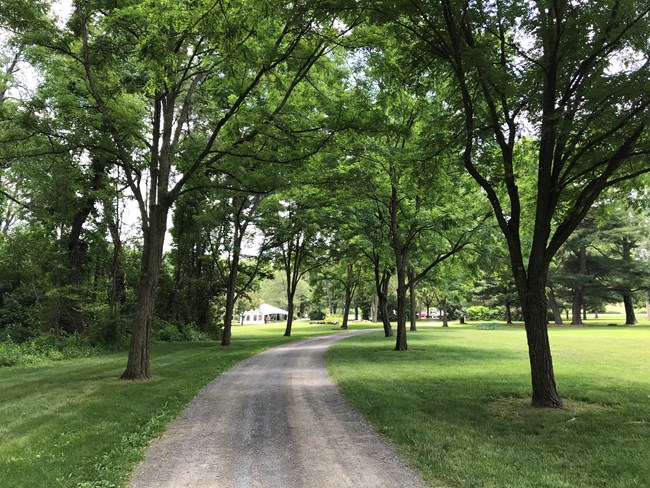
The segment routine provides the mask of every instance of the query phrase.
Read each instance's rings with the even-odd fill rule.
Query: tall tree
[[[411,52],[413,63],[423,62],[420,70],[429,72],[433,64],[449,73],[459,96],[448,98],[464,128],[463,164],[487,195],[506,241],[526,325],[532,384],[532,405],[540,407],[559,407],[563,404],[556,386],[546,320],[546,287],[550,262],[604,189],[650,170],[643,162],[648,152],[649,64],[646,56],[650,7],[643,1],[615,2],[604,0],[590,2],[542,1],[533,3],[490,1],[477,3],[451,0],[432,2],[413,0],[406,3],[384,2],[370,6],[385,20],[396,19],[401,38]],[[535,165],[533,172],[523,150],[523,137],[534,137]],[[532,194],[522,195],[522,182],[531,180]],[[530,197],[533,211],[528,213],[523,201]]]
[[[142,379],[150,377],[149,360],[155,295],[160,271],[168,214],[190,180],[199,174],[219,174],[221,160],[226,157],[253,156],[269,159],[271,154],[283,155],[281,140],[289,119],[292,128],[296,129],[304,118],[290,109],[294,93],[319,61],[326,62],[327,42],[341,34],[320,4],[296,2],[289,5],[268,0],[225,3],[212,0],[188,1],[172,4],[143,0],[124,4],[107,1],[94,2],[75,0],[73,15],[65,29],[54,28],[32,40],[68,62],[77,63],[83,73],[85,89],[93,102],[86,110],[97,112],[111,141],[103,149],[115,158],[138,205],[142,226],[142,259],[128,363],[122,377],[126,379]]]

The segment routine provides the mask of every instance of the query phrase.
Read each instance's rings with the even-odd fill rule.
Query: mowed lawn
[[[152,360],[153,379],[145,382],[122,381],[117,379],[126,365],[126,353],[55,363],[47,366],[0,368],[0,487],[103,487],[124,486],[132,469],[140,459],[150,440],[163,432],[166,425],[173,419],[204,385],[241,360],[265,349],[292,340],[335,332],[331,325],[313,325],[299,322],[294,325],[293,338],[283,338],[284,325],[234,326],[232,345],[224,349],[215,342],[158,344],[154,346]]]
[[[552,327],[550,333],[558,388],[566,403],[564,410],[540,410],[529,407],[530,379],[525,333],[522,327],[505,327],[495,330],[478,330],[472,325],[447,328],[421,328],[418,332],[409,334],[409,352],[392,352],[393,340],[374,333],[348,339],[333,346],[328,353],[328,369],[352,404],[361,411],[382,434],[396,445],[400,453],[419,470],[431,486],[466,487],[650,487],[650,327]]]

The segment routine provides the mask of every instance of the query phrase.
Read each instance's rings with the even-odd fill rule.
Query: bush
[[[0,343],[0,367],[6,367],[18,365],[20,362],[21,351],[19,346],[9,341]]]
[[[154,319],[153,332],[153,337],[155,341],[162,342],[168,342],[179,341],[183,340],[181,333],[176,325],[170,322],[166,321],[162,319],[157,318]]]
[[[502,309],[498,307],[472,306],[467,308],[467,318],[470,320],[503,320],[504,313]]]
[[[86,338],[77,334],[51,333],[42,335],[20,344],[15,344],[10,337],[0,343],[0,365],[5,367],[26,365],[41,364],[68,359],[87,357],[96,354],[100,351],[88,344]]]
[[[317,321],[325,319],[326,315],[325,314],[322,310],[317,309],[309,312],[308,316],[310,320],[315,321]]]

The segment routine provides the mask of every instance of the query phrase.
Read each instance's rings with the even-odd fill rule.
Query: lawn
[[[126,353],[60,362],[45,366],[0,368],[0,487],[103,487],[124,486],[132,469],[141,458],[144,450],[150,440],[164,431],[165,427],[197,393],[200,388],[239,361],[272,346],[296,339],[334,332],[332,325],[312,325],[299,322],[294,325],[292,338],[283,337],[284,325],[236,326],[233,330],[233,341],[231,347],[223,348],[214,342],[157,344],[153,350],[152,365],[153,379],[145,382],[130,382],[117,380],[126,365]]]
[[[409,335],[409,352],[392,352],[393,340],[374,333],[348,339],[333,346],[328,354],[328,368],[346,396],[370,421],[420,471],[431,486],[466,487],[650,487],[650,327],[552,327],[550,331],[558,389],[567,403],[564,410],[540,410],[529,408],[530,382],[525,334],[522,327],[502,327],[496,330],[477,330],[475,325],[455,326],[446,329],[427,327]]]

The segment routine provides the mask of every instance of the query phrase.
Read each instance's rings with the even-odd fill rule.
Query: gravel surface
[[[368,331],[352,331],[299,341],[273,348],[240,363],[205,387],[161,438],[153,442],[131,480],[131,487],[213,487],[242,488],[263,487],[276,488],[379,487],[425,488],[424,483],[372,429],[362,417],[346,403],[324,369],[325,353],[329,345],[346,337]]]

